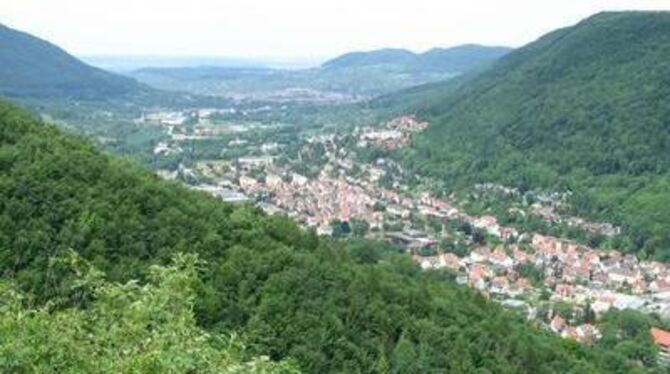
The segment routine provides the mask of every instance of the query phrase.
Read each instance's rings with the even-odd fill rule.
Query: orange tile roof
[[[656,328],[652,327],[651,330],[651,334],[654,341],[657,345],[665,346],[666,347],[670,346],[670,332]]]

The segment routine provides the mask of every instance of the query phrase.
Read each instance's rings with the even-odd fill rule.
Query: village
[[[310,162],[298,153],[295,163],[277,162],[283,144],[267,140],[257,147],[261,154],[242,156],[232,159],[202,160],[189,167],[180,166],[179,170],[158,172],[167,179],[188,178],[197,181],[192,187],[233,203],[254,203],[270,214],[285,214],[321,235],[332,235],[335,228],[355,222],[365,222],[365,237],[389,241],[403,248],[425,270],[444,270],[453,274],[456,282],[473,288],[504,306],[518,310],[528,318],[556,334],[585,343],[591,343],[600,337],[595,321],[611,308],[636,310],[670,319],[670,267],[663,263],[641,261],[631,254],[593,248],[570,240],[531,232],[519,232],[516,228],[503,226],[491,215],[477,216],[466,214],[453,201],[438,198],[427,192],[413,191],[390,177],[399,166],[387,159],[378,159],[371,163],[360,163],[350,148],[343,146],[345,135],[321,134],[304,139],[304,146],[324,149],[324,162],[317,174],[309,176],[296,171],[295,164]],[[410,116],[401,116],[379,127],[357,128],[352,131],[356,150],[374,147],[391,150],[406,146],[414,133],[423,130],[427,125]],[[575,217],[567,217],[566,223],[594,232],[616,235],[619,229],[606,223],[594,223]],[[535,204],[528,211],[552,223],[561,219],[549,205]],[[181,147],[174,136],[172,141],[158,145],[162,153],[177,152]],[[236,140],[227,145],[244,146],[248,141]],[[197,136],[216,136],[217,132],[201,133]]]

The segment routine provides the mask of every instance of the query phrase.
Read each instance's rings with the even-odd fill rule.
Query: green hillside
[[[410,51],[403,49],[396,49],[389,48],[366,52],[353,52],[342,55],[327,61],[321,65],[323,68],[330,69],[357,67],[373,65],[392,64],[408,64],[415,58],[415,54]]]
[[[162,181],[144,169],[102,154],[87,143],[34,120],[14,107],[0,102],[0,284],[0,372],[34,372],[40,368],[55,372],[98,371],[90,366],[92,359],[107,371],[157,372],[173,365],[176,371],[202,372],[209,362],[219,368],[244,363],[263,365],[253,357],[267,355],[273,360],[292,359],[303,372],[396,373],[453,372],[536,373],[574,372],[581,373],[642,371],[637,362],[654,365],[653,352],[614,333],[605,347],[587,348],[529,326],[522,316],[502,309],[473,291],[452,285],[447,273],[424,273],[407,257],[377,242],[330,241],[305,231],[286,218],[266,216],[253,207],[231,207],[211,197]],[[246,349],[237,355],[228,344],[208,342],[201,329],[217,336],[237,334]],[[649,345],[648,326],[627,327]],[[282,363],[272,369],[289,371],[292,364]],[[140,283],[120,284],[136,278]],[[203,356],[187,355],[195,349]]]
[[[168,267],[155,266],[150,269],[150,283],[141,286],[133,282],[119,284],[105,281],[104,275],[73,253],[57,260],[67,268],[80,273],[76,289],[82,294],[94,294],[95,298],[83,308],[72,307],[55,310],[49,306],[36,308],[26,306],[26,296],[5,280],[0,280],[0,369],[4,373],[247,373],[269,374],[273,373],[294,374],[299,372],[293,362],[273,362],[261,357],[248,357],[241,342],[236,337],[208,333],[196,325],[193,312],[194,284],[197,279],[197,259],[193,256],[175,256],[175,263]]]
[[[662,12],[600,13],[574,26],[553,32],[497,61],[490,69],[464,80],[417,89],[386,99],[386,105],[404,105],[430,119],[433,125],[417,139],[405,158],[408,166],[421,173],[441,179],[450,188],[463,188],[478,182],[496,182],[525,189],[543,189],[551,191],[573,191],[572,207],[576,213],[622,224],[629,240],[622,249],[641,250],[647,255],[670,261],[670,215],[663,207],[670,204],[670,108],[666,104],[670,98],[670,13]]]
[[[402,49],[383,49],[365,52],[356,52],[348,53],[330,60],[322,64],[323,69],[339,69],[379,65],[394,65],[400,67],[407,72],[445,72],[460,73],[468,71],[477,66],[494,61],[512,50],[506,47],[493,47],[470,44],[447,48],[435,48],[423,53],[415,53]]]
[[[114,98],[138,92],[144,88],[132,79],[113,74],[87,65],[56,46],[50,43],[25,33],[10,28],[0,24],[0,94],[7,96],[18,97],[89,99],[99,99]]]
[[[506,47],[492,47],[469,44],[448,48],[434,48],[417,56],[409,65],[411,70],[436,71],[450,71],[467,72],[473,69],[494,61],[510,52],[513,49]]]
[[[509,48],[472,45],[466,45],[447,49],[436,48],[420,55],[403,49],[383,49],[374,51],[348,53],[328,61],[318,68],[297,70],[289,70],[258,68],[208,67],[162,68],[146,68],[135,71],[131,75],[141,81],[161,89],[184,90],[202,94],[227,95],[261,95],[270,92],[300,88],[332,93],[355,95],[379,95],[430,82],[445,80],[491,62],[508,52]]]

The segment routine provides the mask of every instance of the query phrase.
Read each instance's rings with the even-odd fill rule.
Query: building
[[[249,171],[253,168],[258,168],[271,166],[275,157],[267,156],[260,156],[258,157],[241,157],[237,160],[239,164],[241,170]]]
[[[670,332],[661,329],[655,328],[651,328],[650,332],[653,340],[655,344],[659,347],[659,360],[662,364],[666,365],[670,365]]]
[[[201,185],[192,187],[192,188],[196,190],[202,191],[219,198],[225,202],[232,203],[244,203],[249,202],[249,198],[245,195],[241,193],[225,188],[219,186],[209,185]]]
[[[550,324],[550,328],[554,333],[559,334],[564,330],[567,325],[564,319],[559,315],[555,315],[552,319]]]
[[[419,234],[412,232],[390,232],[385,235],[388,240],[392,243],[403,247],[410,251],[415,252],[423,248],[431,248],[437,244],[434,240]]]
[[[500,227],[498,223],[496,218],[492,216],[483,216],[473,220],[472,225],[477,228],[484,230],[491,235],[498,237],[501,237]]]

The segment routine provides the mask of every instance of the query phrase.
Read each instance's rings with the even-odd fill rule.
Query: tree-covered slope
[[[494,61],[508,53],[512,49],[504,47],[493,47],[470,44],[447,48],[435,48],[423,53],[415,53],[402,49],[383,49],[364,52],[351,52],[327,61],[321,67],[325,69],[341,69],[379,65],[394,65],[407,72],[441,72],[462,73],[480,65]]]
[[[327,61],[321,65],[324,68],[331,69],[357,67],[372,65],[395,64],[406,64],[414,60],[415,54],[410,51],[403,49],[389,49],[382,49],[366,52],[350,52]]]
[[[49,368],[49,362],[64,362],[61,372],[90,367],[86,359],[98,354],[100,365],[121,370],[135,362],[165,369],[173,356],[182,367],[199,367],[206,359],[228,366],[226,351],[214,351],[201,337],[201,328],[213,334],[237,334],[247,349],[239,363],[266,353],[272,360],[295,359],[302,370],[313,373],[343,372],[362,373],[492,372],[496,373],[617,372],[643,371],[636,363],[640,354],[634,349],[604,351],[561,339],[527,324],[521,315],[504,310],[473,291],[453,285],[445,273],[423,273],[410,259],[379,243],[331,241],[304,231],[287,218],[266,216],[252,207],[234,207],[207,196],[161,180],[147,171],[101,153],[85,142],[37,121],[12,106],[0,102],[0,266],[3,283],[16,284],[25,296],[21,303],[2,296],[0,324],[0,364],[10,369],[35,362],[38,368]],[[187,275],[155,279],[156,265],[167,265],[179,253],[196,254],[201,262],[195,267],[199,279],[185,280],[192,268],[183,268]],[[126,286],[105,286],[95,277],[66,265],[72,251],[106,274],[107,282],[140,281]],[[27,340],[48,346],[37,352],[21,344]],[[202,349],[203,357],[188,357],[179,350]],[[130,356],[118,357],[114,347],[122,347]],[[169,287],[185,290],[181,298],[173,294]],[[189,323],[192,308],[199,328]],[[80,335],[79,320],[89,334]],[[185,284],[192,284],[195,292],[189,295]],[[183,336],[170,335],[172,326]],[[169,304],[176,317],[162,307]],[[160,279],[169,279],[164,290]]]
[[[466,72],[491,62],[495,61],[510,52],[513,49],[506,47],[502,47],[484,46],[471,44],[447,48],[435,48],[418,55],[409,65],[411,70],[432,71],[449,71]]]
[[[143,88],[134,80],[104,71],[85,64],[58,47],[50,43],[25,33],[10,28],[0,24],[0,94],[17,97],[62,98],[85,99],[100,99],[113,98],[134,93]]]
[[[524,47],[510,53],[481,74],[459,82],[417,89],[402,96],[389,99],[390,104],[414,102],[413,109],[431,119],[432,125],[414,144],[406,159],[409,165],[420,173],[440,178],[452,187],[466,186],[478,182],[497,182],[518,187],[573,191],[573,206],[577,212],[622,224],[629,235],[628,249],[644,249],[647,254],[670,259],[670,215],[661,208],[670,203],[670,151],[670,108],[666,104],[670,98],[670,12],[624,12],[598,14],[572,27],[555,31]]]
[[[68,268],[78,273],[77,291],[82,295],[92,296],[85,308],[68,308],[55,310],[48,306],[35,308],[26,305],[24,295],[7,282],[0,279],[0,371],[4,373],[206,373],[218,374],[223,373],[293,374],[299,371],[288,362],[274,363],[263,357],[246,358],[243,345],[234,337],[209,334],[197,326],[193,313],[194,285],[197,279],[197,257],[178,255],[170,267],[150,267],[150,283],[141,285],[134,282],[123,284],[106,282],[103,274],[72,253],[57,259]]]

